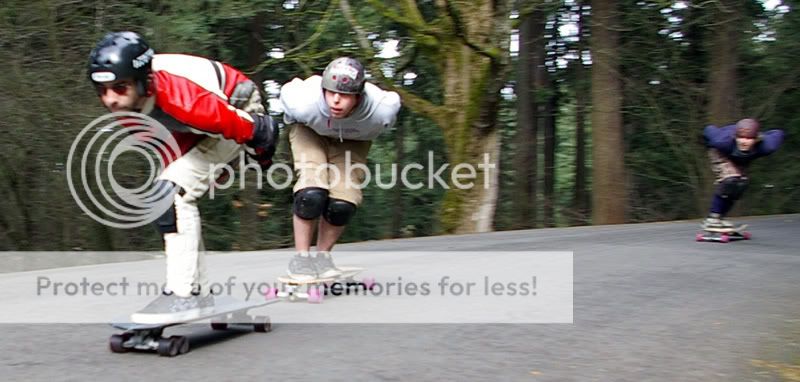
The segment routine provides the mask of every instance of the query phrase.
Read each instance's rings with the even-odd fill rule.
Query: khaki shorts
[[[222,174],[224,165],[237,159],[243,150],[242,146],[231,140],[208,137],[202,140],[194,147],[185,154],[167,166],[158,178],[171,181],[183,189],[185,201],[195,202],[203,197],[209,189],[212,183]]]
[[[708,155],[711,162],[712,171],[715,176],[715,183],[719,183],[724,179],[731,177],[738,177],[745,176],[744,172],[730,160],[719,152],[717,149],[712,148],[708,150]]]
[[[366,175],[362,168],[354,167],[359,164],[365,166],[368,153],[372,143],[371,141],[339,140],[335,138],[320,136],[310,128],[301,124],[295,124],[290,127],[289,138],[297,181],[293,189],[296,192],[307,187],[316,187],[325,189],[329,191],[329,197],[350,202],[358,206],[363,200],[361,187]],[[346,164],[349,156],[350,165]]]

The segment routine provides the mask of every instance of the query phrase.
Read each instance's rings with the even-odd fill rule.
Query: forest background
[[[438,186],[420,189],[367,187],[364,202],[341,240],[350,241],[577,225],[627,223],[699,218],[706,213],[714,182],[700,136],[704,125],[726,125],[746,116],[760,119],[763,129],[782,128],[788,134],[781,151],[752,165],[750,189],[733,214],[742,215],[800,212],[800,139],[796,133],[800,127],[800,64],[800,17],[793,1],[717,0],[693,1],[330,0],[130,1],[6,0],[0,10],[0,250],[161,250],[161,240],[152,226],[120,231],[94,221],[72,200],[66,178],[66,156],[78,132],[104,112],[86,76],[87,55],[95,43],[108,31],[131,30],[141,33],[158,52],[185,53],[218,59],[242,70],[263,85],[274,114],[281,118],[274,102],[282,83],[320,73],[331,59],[347,54],[367,64],[370,81],[401,94],[403,106],[396,125],[378,138],[369,154],[370,168],[380,164],[386,180],[391,164],[428,163],[431,154],[435,164],[479,163],[487,153],[499,170],[488,175],[489,186],[462,190]],[[249,188],[222,191],[200,202],[206,248],[213,250],[253,250],[291,246],[291,189]],[[277,161],[291,164],[285,133]],[[139,164],[132,160],[122,170],[136,181]],[[428,182],[426,172],[412,172],[412,181]]]

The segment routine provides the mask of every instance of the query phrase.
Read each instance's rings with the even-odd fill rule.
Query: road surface
[[[800,349],[800,214],[737,219],[748,223],[755,239],[726,244],[694,242],[697,221],[531,230],[356,243],[336,248],[349,251],[347,262],[365,264],[376,277],[401,272],[409,276],[420,269],[460,269],[478,264],[476,256],[452,257],[460,252],[491,254],[504,251],[570,251],[574,253],[572,323],[534,324],[459,324],[401,323],[301,324],[289,322],[310,312],[332,314],[357,311],[371,301],[352,297],[330,298],[320,305],[279,303],[266,308],[276,322],[271,334],[215,332],[201,324],[181,327],[175,331],[191,335],[192,352],[172,359],[150,354],[112,354],[106,345],[113,328],[103,324],[0,324],[0,373],[4,380],[182,380],[205,381],[244,380],[391,380],[632,381],[763,381],[797,380]],[[101,257],[90,255],[64,258],[52,253],[25,260],[20,253],[0,253],[0,285],[3,289],[5,323],[40,308],[34,298],[22,301],[11,296],[31,295],[35,277],[99,276],[123,272],[162,273],[164,259],[135,253]],[[249,271],[277,276],[285,266],[287,256],[265,251],[208,256],[211,273],[237,274]],[[413,252],[444,252],[442,256],[414,257]],[[393,251],[387,255],[369,257],[373,251]],[[504,266],[515,258],[501,257]]]

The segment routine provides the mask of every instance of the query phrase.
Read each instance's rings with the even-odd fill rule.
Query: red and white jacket
[[[228,101],[239,82],[252,81],[239,71],[225,64],[200,57],[181,54],[155,54],[152,63],[152,80],[149,86],[148,98],[141,111],[164,125],[171,132],[181,151],[175,156],[165,156],[165,162],[169,163],[187,152],[206,136],[217,136],[243,143],[251,141],[253,133],[253,120],[249,113],[231,106]]]

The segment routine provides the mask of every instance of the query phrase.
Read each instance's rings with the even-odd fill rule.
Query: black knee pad
[[[717,194],[723,198],[733,201],[740,199],[743,195],[748,186],[749,182],[747,178],[743,177],[730,177],[721,181],[718,186],[717,190]]]
[[[161,234],[174,233],[178,232],[177,227],[177,220],[175,207],[172,201],[176,193],[180,192],[180,187],[171,181],[163,180],[157,180],[155,184],[156,195],[160,196],[154,203],[160,204],[160,203],[169,201],[169,206],[162,215],[157,218],[154,222],[159,233]]]
[[[293,213],[299,217],[308,220],[315,219],[322,215],[327,205],[328,199],[328,191],[324,189],[315,187],[310,187],[299,190],[295,194],[293,208]]]
[[[324,217],[326,221],[335,226],[343,226],[347,224],[355,213],[356,211],[356,205],[352,203],[343,200],[331,198],[329,201]]]

